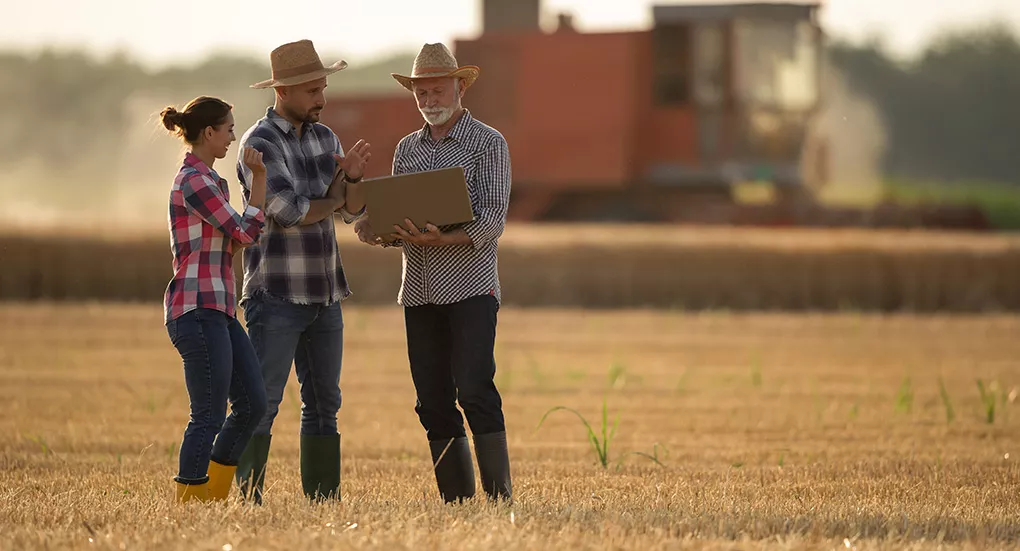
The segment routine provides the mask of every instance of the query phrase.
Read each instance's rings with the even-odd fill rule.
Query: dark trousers
[[[406,335],[411,373],[417,396],[416,411],[430,441],[442,440],[466,436],[464,418],[456,407],[459,402],[473,434],[480,435],[505,431],[501,397],[494,383],[495,368],[494,349],[499,304],[494,297],[485,295],[470,298],[450,305],[427,305],[405,308]]]
[[[266,411],[267,401],[258,362],[252,344],[238,320],[216,310],[199,308],[191,311],[167,323],[168,336],[183,358],[185,380],[190,399],[191,414],[180,448],[178,480],[182,482],[199,482],[205,479],[210,458],[223,465],[236,465],[258,423]],[[231,415],[226,417],[228,399],[231,407]]]

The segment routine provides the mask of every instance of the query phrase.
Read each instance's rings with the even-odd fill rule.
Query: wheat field
[[[399,309],[348,306],[340,424],[343,440],[342,503],[308,504],[299,496],[296,381],[292,378],[276,426],[268,471],[266,501],[261,507],[236,502],[177,506],[171,500],[177,446],[188,415],[180,362],[161,325],[159,305],[7,304],[0,305],[0,549],[621,549],[1009,549],[1020,543],[1020,421],[1014,412],[1020,381],[1020,317],[1009,315],[965,316],[883,316],[848,313],[814,315],[502,309],[496,355],[508,426],[515,496],[513,505],[441,505],[432,478],[424,435],[415,417]],[[603,399],[611,422],[620,419],[604,467],[598,462],[581,423],[568,411],[556,411],[539,427],[544,412],[556,406],[576,408],[600,434]]]
[[[1020,312],[1020,235],[954,232],[735,228],[715,227],[511,224],[501,239],[499,267],[505,302],[518,307],[722,309],[749,311],[859,310],[872,312],[959,313]],[[160,301],[171,272],[170,250],[164,233],[143,231],[19,232],[0,230],[0,300],[71,300]],[[371,247],[358,242],[349,226],[339,225],[337,236],[344,267],[359,306],[393,305],[400,284],[401,258],[399,250]],[[241,282],[241,255],[235,255],[236,281]]]

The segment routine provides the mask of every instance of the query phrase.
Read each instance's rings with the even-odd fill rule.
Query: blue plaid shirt
[[[244,276],[241,303],[262,292],[299,304],[328,304],[346,299],[351,293],[343,268],[337,244],[333,217],[329,216],[316,223],[305,225],[300,224],[309,209],[311,200],[325,198],[338,167],[333,154],[344,155],[339,139],[329,127],[318,123],[304,123],[300,139],[293,125],[269,107],[265,116],[248,129],[240,140],[237,174],[247,200],[250,193],[251,172],[243,163],[243,148],[250,146],[262,153],[267,172],[265,212],[266,224],[259,242],[243,251]],[[348,225],[358,219],[363,213],[350,214],[345,207],[339,211]]]

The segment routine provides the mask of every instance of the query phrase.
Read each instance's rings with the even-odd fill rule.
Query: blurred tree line
[[[261,112],[249,109],[254,103],[262,111],[273,102],[272,91],[250,89],[248,85],[269,78],[269,64],[250,58],[232,55],[213,56],[196,65],[171,67],[156,71],[149,70],[123,53],[100,59],[77,52],[42,51],[38,53],[0,53],[0,118],[5,121],[0,127],[0,165],[43,156],[46,170],[80,170],[87,159],[115,154],[130,145],[130,99],[137,97],[147,98],[152,126],[156,127],[158,110],[167,104],[152,103],[152,98],[175,98],[169,102],[180,108],[193,97],[204,94],[217,95],[243,109],[235,109],[239,136],[255,119],[242,118],[242,114],[261,117]],[[389,72],[406,71],[413,61],[412,55],[392,57],[361,68],[349,68],[343,72],[345,78],[330,80],[330,93],[349,93],[387,88],[391,93],[396,85],[389,76]]]
[[[913,59],[899,61],[887,53],[879,40],[864,44],[832,43],[829,49],[831,63],[845,75],[848,85],[873,101],[884,121],[888,144],[883,169],[888,177],[935,181],[982,181],[1020,184],[1020,165],[1014,157],[1020,150],[1020,40],[1017,35],[1001,25],[955,32],[940,37]],[[197,94],[225,94],[227,101],[258,100],[269,106],[272,92],[249,90],[248,84],[267,78],[269,64],[250,58],[220,55],[193,66],[150,71],[123,54],[100,60],[80,53],[46,51],[39,53],[0,53],[0,162],[0,166],[23,158],[45,156],[47,168],[78,167],[84,158],[99,157],[128,139],[126,101],[137,94],[176,97],[178,106]],[[349,68],[342,79],[331,79],[330,92],[395,91],[389,73],[408,70],[414,55],[392,57],[367,66]],[[238,128],[246,128],[252,121],[238,120]]]
[[[859,46],[838,42],[829,47],[830,62],[845,74],[849,87],[873,100],[883,119],[888,140],[883,169],[890,177],[929,181],[975,181],[1020,184],[1020,106],[1020,39],[1007,26],[991,25],[943,34],[912,60],[901,61],[889,56],[878,39]]]

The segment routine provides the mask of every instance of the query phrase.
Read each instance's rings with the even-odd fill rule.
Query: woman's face
[[[234,120],[232,112],[228,112],[225,122],[216,127],[207,127],[204,134],[204,144],[217,159],[221,159],[226,157],[228,149],[232,143],[236,139],[234,133]]]

